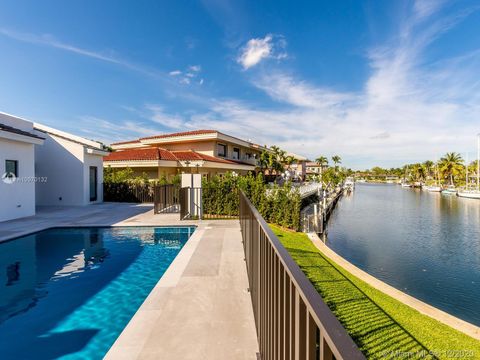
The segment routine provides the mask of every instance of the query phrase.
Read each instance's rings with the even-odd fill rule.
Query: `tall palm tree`
[[[287,166],[287,169],[290,169],[290,167],[295,161],[295,157],[294,157],[290,155],[288,156],[287,156],[283,159],[283,163]]]
[[[439,164],[440,170],[443,174],[444,178],[449,178],[450,182],[450,185],[454,185],[454,180],[455,176],[462,172],[463,168],[463,160],[460,154],[453,152],[447,154],[441,158]]]
[[[338,164],[341,164],[341,157],[337,155],[333,155],[335,156],[332,156],[332,161],[334,162],[335,170],[339,169],[338,168]]]
[[[429,177],[432,177],[434,167],[434,163],[435,162],[428,160],[422,164],[425,172],[425,175]]]
[[[323,172],[323,168],[327,166],[328,165],[328,161],[327,157],[323,156],[319,156],[319,157],[315,159],[315,162],[319,165],[320,169],[320,178],[322,179]]]

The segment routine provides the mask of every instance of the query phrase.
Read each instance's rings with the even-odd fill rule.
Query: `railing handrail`
[[[360,351],[345,329],[323,300],[321,296],[297,264],[293,259],[277,237],[270,228],[259,212],[252,204],[242,190],[239,194],[244,200],[260,226],[285,269],[295,286],[300,296],[303,300],[310,314],[316,323],[337,359],[366,359]],[[239,217],[242,218],[242,213]]]

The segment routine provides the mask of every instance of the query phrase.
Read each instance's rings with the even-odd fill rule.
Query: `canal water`
[[[397,185],[381,184],[357,184],[353,194],[343,197],[339,202],[329,221],[327,244],[334,251],[361,269],[394,287],[438,308],[475,325],[480,326],[480,200],[459,198],[455,196],[403,188]]]

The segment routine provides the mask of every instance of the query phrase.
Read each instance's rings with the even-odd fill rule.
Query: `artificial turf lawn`
[[[387,358],[410,359],[414,358],[429,359],[480,359],[480,342],[460,332],[421,313],[376,289],[354,276],[322,254],[311,241],[306,234],[285,230],[275,225],[269,225],[287,250],[306,275],[345,328],[360,349],[368,359],[383,359]]]

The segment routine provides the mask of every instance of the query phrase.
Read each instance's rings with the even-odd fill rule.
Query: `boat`
[[[348,177],[345,182],[344,184],[344,188],[346,189],[353,190],[355,187],[355,181],[352,177]]]
[[[462,190],[457,192],[457,196],[465,198],[478,199],[480,199],[480,134],[478,134],[477,137],[477,188],[475,189],[469,189],[468,160],[466,162],[466,186],[465,190]]]
[[[436,185],[431,185],[433,186],[423,186],[422,189],[423,189],[430,192],[441,192],[442,190],[442,188],[441,187]]]
[[[469,198],[476,199],[480,199],[480,191],[474,190],[464,190],[462,191],[458,191],[457,194],[458,197]]]
[[[401,183],[401,186],[405,188],[409,188],[412,187],[412,184],[406,183]]]
[[[438,185],[438,165],[436,162],[435,167],[435,181],[434,185],[428,185],[430,186],[424,185],[423,184],[422,189],[431,192],[442,192],[442,187]]]
[[[458,191],[457,190],[454,186],[448,186],[448,187],[443,189],[441,192],[442,194],[451,195],[456,195]]]

